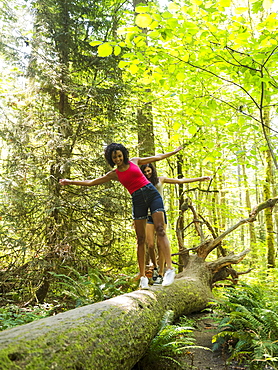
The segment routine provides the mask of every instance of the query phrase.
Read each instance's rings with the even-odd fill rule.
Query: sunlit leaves
[[[113,51],[113,48],[110,43],[106,42],[108,43],[104,43],[100,45],[99,45],[98,49],[98,53],[100,57],[106,57],[111,55]]]
[[[231,0],[220,0],[219,3],[220,6],[223,7],[229,7],[231,3]]]
[[[235,9],[235,13],[236,15],[240,15],[248,11],[248,7],[239,7]]]
[[[135,13],[145,13],[150,11],[150,7],[146,5],[138,5],[140,6],[136,6],[135,11]]]
[[[191,135],[193,136],[197,131],[198,129],[198,127],[194,125],[190,125],[190,128],[189,126],[188,131],[190,134]]]
[[[171,2],[170,4],[169,2],[168,8],[170,11],[174,11],[175,12],[180,10],[180,6],[177,4],[173,2]]]
[[[136,16],[135,22],[138,27],[145,28],[149,27],[152,22],[152,19],[150,15],[148,14],[140,14]]]
[[[149,95],[145,98],[153,101],[167,96],[170,102],[177,105],[172,116],[174,133],[172,137],[179,135],[190,137],[195,135],[200,127],[209,132],[214,147],[219,139],[219,149],[212,148],[206,159],[207,162],[217,161],[221,155],[221,150],[234,152],[237,145],[238,137],[244,140],[253,132],[260,134],[261,127],[254,127],[250,124],[260,120],[259,106],[263,95],[263,104],[270,105],[274,98],[276,67],[278,57],[274,51],[277,43],[277,15],[269,12],[252,18],[252,11],[261,5],[259,12],[263,10],[263,1],[252,0],[248,3],[237,3],[237,8],[230,0],[204,1],[192,0],[188,6],[180,6],[178,2],[171,2],[165,11],[143,6],[137,10],[136,23],[137,28],[125,34],[130,46],[141,52],[140,63],[135,62],[136,55],[128,57],[119,65],[129,73],[137,76],[137,82],[149,86],[152,99]],[[176,95],[169,99],[168,89]],[[262,87],[269,93],[262,95]],[[269,6],[270,2],[265,1],[264,6]]]
[[[113,47],[113,43],[107,43],[109,42],[104,43],[100,43],[100,45],[96,42],[92,42],[91,45],[93,46],[95,45],[99,45],[97,51],[98,49],[98,55],[101,57],[107,57],[113,54],[116,56],[117,56],[121,53],[121,49],[122,50],[120,45],[114,45]]]
[[[118,45],[117,44],[114,48],[114,55],[117,56],[121,53],[121,47]]]
[[[89,43],[91,44],[89,45],[93,46],[97,46],[103,43],[100,41],[93,41]]]
[[[271,13],[265,20],[258,24],[258,26],[257,26],[259,30],[266,30],[269,32],[276,30],[276,33],[278,29],[278,25],[277,14],[275,13]],[[269,36],[273,36],[271,37],[275,36],[273,34]],[[276,41],[277,43],[277,40]]]

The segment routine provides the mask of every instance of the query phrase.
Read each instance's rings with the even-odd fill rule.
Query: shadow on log
[[[184,256],[185,267],[181,273],[177,275],[173,285],[166,287],[153,286],[149,291],[137,291],[101,302],[79,308],[4,331],[0,333],[0,370],[47,370],[51,369],[64,370],[68,369],[77,370],[97,369],[102,370],[130,370],[143,355],[149,344],[157,332],[161,321],[166,311],[173,310],[175,318],[204,309],[212,298],[211,288],[216,281],[228,276],[234,270],[229,266],[239,263],[249,251],[246,250],[238,254],[230,254],[223,256],[212,262],[206,262],[205,258],[228,234],[244,223],[254,221],[258,212],[268,207],[273,208],[278,201],[278,197],[270,200],[255,207],[247,219],[241,221],[221,235],[207,241],[202,241],[199,246],[190,249],[184,249]],[[196,254],[188,255],[193,250]],[[178,234],[178,241],[182,241]]]

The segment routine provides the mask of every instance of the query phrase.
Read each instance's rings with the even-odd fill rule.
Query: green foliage
[[[77,307],[105,300],[134,290],[134,279],[128,275],[122,274],[111,276],[103,274],[97,270],[90,270],[88,274],[82,276],[78,271],[71,267],[65,265],[64,269],[66,273],[60,274],[53,272],[49,272],[55,280],[55,287],[52,294],[61,302],[64,302],[66,309],[70,308],[72,306]]]
[[[21,325],[43,318],[47,317],[52,315],[56,308],[51,304],[47,304],[37,305],[33,307],[22,308],[13,304],[12,304],[0,307],[0,331],[11,328],[16,326]]]
[[[0,308],[0,330],[4,330],[15,326],[20,325],[61,312],[74,308],[101,301],[132,291],[136,288],[138,284],[133,277],[123,274],[119,274],[115,276],[103,274],[96,270],[91,270],[88,274],[83,275],[73,268],[69,266],[63,266],[63,273],[49,272],[53,287],[47,301],[52,303],[38,304],[34,306],[30,305],[22,308],[14,304],[6,304]],[[11,291],[5,295],[6,299],[9,297],[9,302],[19,301],[18,292]]]
[[[275,297],[271,296],[271,292],[259,285],[252,285],[243,284],[234,288],[226,289],[224,295],[225,299],[221,300],[219,306],[221,314],[223,318],[219,325],[220,332],[214,337],[214,349],[218,349],[222,347],[228,350],[231,354],[229,360],[246,361],[250,362],[250,369],[264,369],[267,364],[276,367],[278,362],[278,344],[277,340],[278,334],[278,314]]]
[[[182,363],[177,359],[181,355],[190,355],[190,348],[196,347],[195,344],[195,340],[191,333],[194,329],[190,326],[176,325],[171,325],[173,317],[173,311],[167,311],[162,320],[160,329],[157,334],[151,342],[143,358],[138,362],[138,369],[166,369],[171,368],[184,369]],[[187,323],[185,319],[183,323]]]

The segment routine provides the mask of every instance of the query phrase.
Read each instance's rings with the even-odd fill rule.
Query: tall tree
[[[272,208],[265,210],[266,235],[267,259],[268,267],[273,268],[275,267],[275,249],[274,228],[273,213]],[[264,199],[270,199],[272,196],[272,191],[273,179],[271,155],[270,150],[266,148],[265,155],[265,177],[263,187],[264,195]],[[267,126],[266,133],[268,135],[270,130],[269,113],[266,109],[265,114],[264,121]]]
[[[138,101],[137,116],[138,143],[139,145],[139,155],[143,157],[144,156],[148,156],[155,155],[154,132],[153,125],[153,121],[152,104],[148,97],[150,94],[150,89],[144,89],[143,87],[144,96],[148,101]],[[146,4],[149,2],[146,0],[133,0],[133,6],[136,15],[136,7],[140,4]],[[143,95],[139,93],[139,97],[143,98]],[[145,31],[143,28],[142,30],[143,34]]]
[[[129,235],[119,224],[128,220],[126,207],[122,206],[115,195],[115,186],[104,186],[100,192],[74,191],[61,191],[58,182],[59,178],[71,176],[76,173],[83,177],[98,176],[107,171],[107,166],[103,158],[103,146],[110,140],[112,133],[118,135],[117,122],[122,123],[122,100],[125,94],[125,88],[121,81],[117,54],[108,59],[97,56],[94,40],[101,36],[104,41],[112,37],[121,10],[120,3],[111,4],[111,13],[107,13],[108,1],[101,4],[58,0],[54,1],[34,2],[34,34],[28,41],[32,48],[28,70],[29,83],[28,88],[32,95],[28,100],[26,96],[20,112],[22,117],[17,120],[11,133],[12,143],[10,151],[9,167],[5,168],[9,176],[15,176],[15,183],[6,187],[9,200],[9,207],[6,212],[13,221],[22,242],[21,257],[15,264],[19,269],[21,263],[27,263],[26,272],[29,276],[30,293],[39,301],[43,301],[48,291],[49,285],[58,271],[63,272],[64,265],[72,265],[81,272],[88,272],[88,266],[96,266],[101,258],[103,270],[113,266],[117,269],[122,267],[124,249],[119,240],[121,234]],[[120,221],[118,224],[109,224],[116,214]],[[19,179],[19,167],[26,176]],[[128,138],[129,133],[123,129],[123,137]],[[111,236],[104,234],[108,228]],[[113,257],[117,253],[117,264]],[[108,203],[115,206],[107,208]]]

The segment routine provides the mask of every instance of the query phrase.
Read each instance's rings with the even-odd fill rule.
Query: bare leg
[[[164,276],[165,259],[164,255],[160,249],[159,241],[158,243],[157,241],[158,255],[158,259],[159,271],[159,275]],[[165,223],[164,226],[165,231],[166,233],[166,229],[167,225]]]
[[[146,219],[141,219],[143,220],[134,220],[134,224],[137,238],[137,256],[139,268],[140,276],[145,276],[145,253],[146,233]]]
[[[146,241],[149,252],[150,258],[153,264],[154,268],[158,267],[157,266],[156,256],[155,249],[155,236],[154,225],[152,224],[148,224],[147,222],[146,227]]]
[[[164,256],[166,262],[167,268],[167,269],[171,269],[172,267],[172,262],[171,257],[170,246],[168,238],[165,230],[164,217],[164,213],[162,212],[156,212],[152,214],[152,216],[154,223],[155,229],[157,236],[158,243],[160,247],[160,251],[163,256]]]

